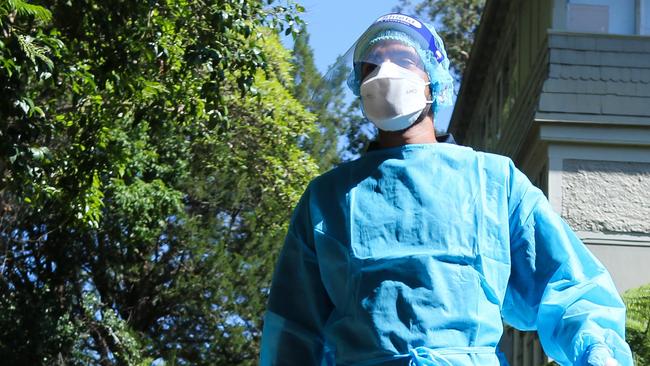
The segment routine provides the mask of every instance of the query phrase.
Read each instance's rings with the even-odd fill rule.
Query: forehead
[[[373,61],[396,57],[408,57],[420,59],[420,58],[416,51],[413,47],[399,41],[393,40],[384,40],[378,42],[369,48],[362,59],[362,61]]]

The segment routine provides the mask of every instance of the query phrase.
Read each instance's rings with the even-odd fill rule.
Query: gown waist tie
[[[470,354],[495,354],[495,348],[491,347],[451,347],[434,349],[425,347],[416,347],[418,348],[411,349],[408,355],[410,358],[409,366],[454,366],[444,357],[447,355]]]
[[[377,359],[355,364],[355,366],[367,366],[376,365],[400,358],[409,358],[409,366],[453,366],[453,364],[445,357],[449,355],[472,354],[496,354],[495,347],[451,347],[439,348],[417,347],[410,350],[408,354],[402,354],[393,356],[390,358]]]

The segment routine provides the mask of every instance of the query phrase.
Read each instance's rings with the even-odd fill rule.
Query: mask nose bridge
[[[377,68],[380,69],[389,65],[396,66],[400,66],[395,63],[391,61],[388,59],[387,59],[377,64],[376,65]]]

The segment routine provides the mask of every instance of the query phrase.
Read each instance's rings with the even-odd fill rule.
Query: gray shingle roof
[[[564,120],[594,122],[605,121],[610,123],[650,125],[650,37],[564,33],[550,31],[548,40],[549,48],[549,74],[544,83],[536,115],[538,119]]]

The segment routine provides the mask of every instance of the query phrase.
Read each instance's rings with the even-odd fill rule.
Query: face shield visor
[[[324,78],[324,84],[329,85],[344,82],[350,94],[345,99],[350,100],[361,98],[362,92],[362,82],[378,70],[383,63],[390,63],[403,69],[412,71],[428,79],[428,87],[427,99],[431,102],[433,111],[437,114],[441,108],[453,105],[453,79],[449,72],[449,63],[443,43],[433,27],[407,15],[399,14],[388,14],[377,19],[330,69]],[[444,132],[445,126],[435,126],[439,132]]]

